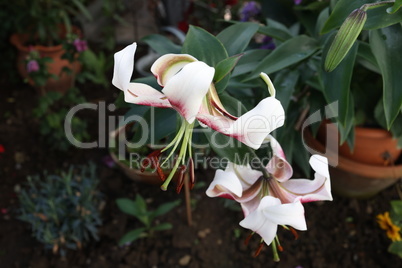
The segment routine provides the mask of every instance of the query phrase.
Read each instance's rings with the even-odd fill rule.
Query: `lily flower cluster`
[[[279,261],[278,250],[283,251],[276,234],[278,225],[293,232],[297,239],[297,234],[292,228],[299,230],[307,230],[306,222],[302,203],[323,200],[332,200],[330,181],[327,158],[319,155],[312,155],[309,162],[312,168],[315,172],[315,176],[314,180],[304,179],[290,179],[293,173],[292,167],[286,160],[284,152],[279,144],[272,136],[268,136],[267,140],[270,144],[272,151],[272,157],[267,166],[263,167],[259,170],[252,169],[250,166],[243,166],[230,163],[225,170],[217,170],[214,179],[210,185],[206,192],[209,197],[222,197],[232,199],[240,203],[245,217],[239,224],[243,227],[252,230],[252,234],[257,233],[262,237],[260,246],[257,250],[255,255],[258,255],[262,248],[264,242],[269,246],[272,242],[273,247],[274,259]]]
[[[215,68],[188,54],[166,54],[157,59],[150,68],[163,90],[160,91],[146,84],[131,82],[134,64],[134,56],[138,44],[133,43],[114,55],[115,63],[112,84],[124,92],[125,101],[129,103],[165,108],[172,108],[178,112],[181,123],[176,135],[166,147],[150,154],[148,160],[156,169],[163,182],[161,189],[166,190],[174,175],[178,174],[177,192],[182,188],[184,173],[189,172],[192,185],[194,184],[194,164],[192,158],[192,136],[195,125],[198,124],[202,127],[208,127],[227,136],[234,138],[246,145],[255,156],[255,151],[268,142],[272,150],[272,157],[265,167],[257,156],[258,168],[254,169],[249,165],[244,166],[229,162],[225,170],[217,170],[215,176],[206,193],[209,197],[221,197],[233,199],[241,204],[245,217],[239,224],[262,237],[260,246],[257,250],[256,255],[261,251],[264,243],[268,245],[273,244],[274,259],[279,260],[278,253],[282,248],[276,233],[279,225],[295,233],[294,229],[301,230],[307,229],[302,203],[321,200],[332,200],[327,158],[314,154],[309,161],[315,173],[315,180],[303,179],[290,179],[293,173],[292,167],[287,161],[283,150],[278,142],[270,133],[284,124],[284,110],[279,100],[275,98],[276,90],[267,74],[261,72],[260,76],[267,86],[270,96],[262,100],[253,108],[239,117],[234,116],[227,111],[221,102],[214,83]],[[161,153],[167,153],[166,161],[170,158],[174,157],[174,165],[166,179],[161,169],[160,157]]]
[[[164,182],[160,189],[166,190],[175,173],[179,173],[178,189],[182,187],[184,173],[189,170],[191,181],[194,185],[194,175],[191,143],[193,130],[196,122],[205,127],[209,127],[227,136],[235,138],[253,149],[258,149],[270,132],[283,125],[284,121],[284,111],[282,105],[275,97],[274,92],[268,97],[262,100],[251,110],[239,117],[233,116],[225,109],[220,100],[213,81],[215,69],[187,54],[166,54],[157,59],[151,67],[151,72],[156,76],[158,84],[163,87],[162,92],[146,84],[129,82],[133,73],[134,57],[137,46],[135,42],[115,54],[115,63],[112,83],[124,92],[125,102],[163,108],[173,108],[179,113],[181,120],[181,125],[174,139],[163,149],[152,154],[151,160],[161,178]],[[177,154],[174,166],[166,179],[160,170],[159,158],[160,154],[169,151],[166,161]],[[263,80],[267,82],[270,89],[274,87],[266,74],[262,74]]]

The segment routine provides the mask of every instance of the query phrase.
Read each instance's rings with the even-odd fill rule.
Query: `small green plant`
[[[18,196],[20,203],[20,214],[19,219],[29,223],[32,229],[32,235],[39,241],[44,244],[46,249],[52,249],[53,253],[59,252],[63,257],[66,253],[66,249],[79,249],[88,242],[91,238],[98,239],[97,232],[97,228],[101,225],[101,221],[99,213],[99,207],[101,203],[101,194],[97,191],[98,181],[96,173],[95,165],[92,163],[86,166],[76,167],[71,166],[67,172],[61,172],[61,175],[50,175],[46,174],[42,177],[38,176],[28,177],[27,189],[24,188],[18,192]]]
[[[49,145],[53,149],[64,151],[70,148],[71,143],[67,140],[64,129],[64,122],[69,109],[76,104],[85,102],[85,98],[80,93],[79,89],[75,88],[71,88],[64,96],[58,92],[47,92],[46,95],[42,96],[39,100],[38,106],[33,111],[33,115],[37,118],[40,123],[39,131],[43,138]],[[75,139],[82,142],[90,138],[87,129],[87,122],[81,119],[77,116],[74,116],[71,120],[71,128]]]
[[[401,233],[402,223],[402,200],[394,200],[390,202],[391,206],[390,212],[385,212],[382,214],[377,215],[377,221],[381,229],[385,230],[387,236],[392,242],[388,249],[389,252],[397,255],[402,259],[402,240],[401,236],[402,232]]]
[[[121,211],[129,215],[136,217],[144,226],[132,230],[125,234],[119,241],[119,245],[122,246],[131,243],[140,238],[153,236],[156,231],[161,231],[171,229],[172,225],[169,223],[162,223],[156,224],[155,221],[156,218],[167,213],[174,208],[179,205],[181,201],[179,200],[174,201],[162,204],[157,209],[152,211],[148,211],[147,206],[145,200],[137,193],[135,201],[127,198],[121,198],[116,200],[116,203]]]

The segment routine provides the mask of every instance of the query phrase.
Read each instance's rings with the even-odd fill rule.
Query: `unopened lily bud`
[[[367,18],[367,12],[361,9],[356,9],[348,16],[340,28],[333,41],[327,54],[324,67],[326,71],[330,72],[336,68],[346,55],[356,40],[362,29],[364,25]]]

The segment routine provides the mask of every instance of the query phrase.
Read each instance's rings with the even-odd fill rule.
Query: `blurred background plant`
[[[140,238],[155,236],[155,232],[167,230],[171,229],[173,226],[169,223],[158,223],[157,218],[167,213],[176,207],[181,203],[181,200],[166,202],[161,205],[154,210],[148,210],[146,202],[140,194],[137,194],[135,200],[133,200],[126,198],[120,198],[115,201],[117,205],[121,211],[131,216],[133,216],[143,224],[144,226],[132,230],[128,232],[119,240],[118,244],[121,246],[130,244]]]
[[[49,92],[39,98],[37,107],[33,111],[33,115],[39,123],[39,132],[41,135],[43,141],[47,143],[50,148],[61,151],[67,151],[72,145],[68,139],[67,141],[64,125],[68,111],[74,106],[80,103],[85,103],[86,101],[85,97],[83,96],[78,88],[71,88],[64,96],[58,92]],[[88,122],[76,115],[72,118],[70,123],[72,131],[76,140],[83,142],[89,139],[90,136],[88,130]]]
[[[54,254],[59,253],[64,256],[67,249],[80,249],[91,241],[91,239],[98,239],[98,228],[101,224],[100,211],[102,205],[102,195],[97,191],[98,183],[98,179],[95,165],[92,163],[84,166],[71,166],[66,172],[62,171],[58,174],[47,174],[46,172],[41,176],[33,176],[28,177],[27,185],[17,193],[20,203],[19,219],[30,224],[32,231],[32,235],[39,241],[44,244],[46,249],[52,250]]]

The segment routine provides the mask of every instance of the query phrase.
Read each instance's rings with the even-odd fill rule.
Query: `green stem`
[[[365,11],[376,8],[384,6],[391,4],[392,4],[396,1],[382,1],[384,2],[380,2],[368,4],[364,4],[360,9]]]

